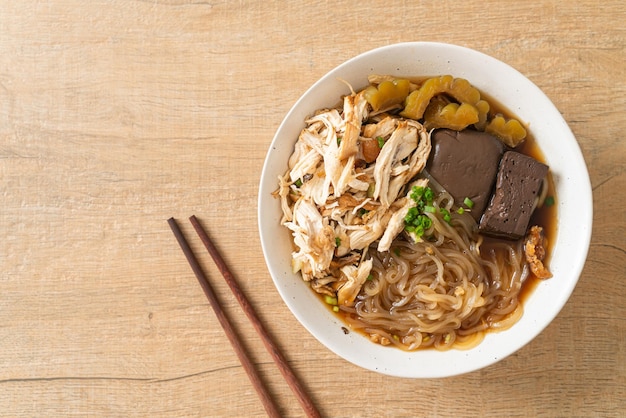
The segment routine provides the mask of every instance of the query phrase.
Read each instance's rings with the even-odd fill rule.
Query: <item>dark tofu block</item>
[[[486,234],[511,239],[518,239],[524,236],[527,230],[530,218],[535,208],[537,198],[541,190],[542,184],[548,172],[548,167],[532,158],[514,151],[509,151],[503,155],[497,177],[495,192],[479,224],[479,230]]]
[[[462,206],[465,198],[470,198],[474,203],[471,213],[474,219],[478,222],[491,196],[500,160],[506,148],[504,144],[495,137],[487,133],[469,130],[457,131],[446,129],[434,130],[431,136],[432,149],[426,168],[430,175],[450,193],[458,206]]]

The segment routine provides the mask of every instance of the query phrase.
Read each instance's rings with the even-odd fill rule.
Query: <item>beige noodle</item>
[[[450,226],[433,215],[432,239],[428,241],[412,243],[399,236],[389,252],[379,253],[373,244],[369,249],[369,254],[374,260],[371,279],[365,286],[352,307],[342,307],[348,323],[368,335],[374,341],[384,344],[393,344],[406,350],[428,347],[444,350],[453,347],[463,349],[474,347],[481,342],[487,329],[501,330],[511,327],[522,315],[522,307],[518,299],[522,283],[528,275],[520,242],[483,242],[479,235],[472,232],[471,216],[467,215],[455,215]],[[447,204],[445,197],[438,202]]]

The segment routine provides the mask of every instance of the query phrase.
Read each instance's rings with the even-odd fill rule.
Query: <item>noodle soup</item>
[[[367,87],[344,97],[339,107],[319,110],[307,118],[289,161],[289,170],[281,177],[275,195],[280,199],[283,216],[281,223],[290,230],[293,239],[292,268],[350,328],[367,336],[372,342],[411,351],[426,348],[472,348],[482,341],[486,332],[508,329],[523,315],[523,296],[541,279],[552,276],[547,267],[549,244],[555,228],[554,185],[539,150],[521,122],[491,99],[485,97],[466,80],[447,75],[418,80],[373,75]]]
[[[535,84],[509,65],[478,51],[454,45],[426,42],[411,42],[384,46],[351,58],[330,71],[307,89],[291,108],[277,129],[267,153],[260,179],[257,211],[261,244],[271,278],[283,301],[300,324],[331,352],[360,367],[387,375],[410,378],[433,378],[457,375],[477,370],[502,360],[530,342],[549,325],[567,302],[581,274],[589,247],[592,223],[592,193],[586,166],[576,140],[559,110]],[[513,114],[502,112],[506,118],[517,117],[532,129],[532,134],[545,159],[535,153],[528,137],[520,151],[549,166],[548,194],[558,197],[552,207],[536,211],[529,225],[542,225],[548,242],[543,242],[545,255],[543,261],[554,278],[537,280],[529,273],[517,298],[523,303],[524,312],[510,328],[501,332],[483,332],[484,340],[472,349],[456,340],[453,346],[466,349],[451,349],[449,344],[437,349],[406,348],[395,344],[392,329],[390,346],[373,343],[367,334],[349,325],[343,317],[349,314],[340,303],[338,289],[334,289],[337,297],[313,291],[313,281],[303,280],[302,268],[292,261],[298,248],[291,229],[280,225],[284,215],[282,203],[276,200],[277,178],[284,178],[301,133],[309,118],[318,110],[333,106],[342,96],[351,94],[349,85],[360,88],[366,84],[368,73],[398,76],[450,74],[469,80],[497,112],[499,102]],[[321,222],[309,225],[319,227],[318,241],[309,241],[315,245],[332,243],[332,252],[318,252],[320,256],[330,254],[329,262],[333,261],[335,248],[347,246],[353,238],[360,238],[359,252],[370,247],[365,233],[346,239],[341,239]],[[356,257],[354,263],[342,265],[335,260],[333,266],[367,283],[366,267],[353,269],[369,260]],[[341,293],[341,301],[357,301],[362,289],[356,280],[356,294],[345,287]],[[342,180],[364,189],[366,185],[351,181],[348,171],[335,179],[340,188]],[[396,190],[394,185],[378,192],[378,204],[382,204],[380,196]],[[390,252],[394,239],[384,239],[388,249],[379,253]],[[422,161],[425,144],[420,150],[413,163]],[[350,198],[342,197],[341,208],[350,205]],[[480,246],[485,249],[493,238],[484,238]],[[402,169],[397,167],[392,170],[394,176],[401,175]],[[407,236],[400,218],[400,235]],[[418,230],[421,223],[412,221],[410,226]],[[327,178],[325,173],[305,180]],[[524,160],[505,158],[508,164]],[[373,215],[372,206],[362,207]],[[457,217],[454,203],[451,218]],[[329,174],[338,166],[328,166]],[[322,265],[315,265],[316,271],[322,271]],[[366,215],[357,209],[355,216]],[[390,207],[395,200],[386,199]],[[312,208],[305,204],[299,210]],[[375,265],[372,257],[370,273]],[[418,129],[420,142],[423,133]],[[414,181],[426,179],[416,176]],[[321,202],[324,194],[316,197]],[[470,185],[461,181],[457,185]],[[426,183],[436,189],[434,183]],[[481,206],[478,198],[475,206]],[[490,200],[482,200],[489,206]],[[481,221],[473,218],[476,225]]]

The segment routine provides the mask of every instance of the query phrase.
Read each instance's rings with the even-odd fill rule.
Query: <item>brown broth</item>
[[[546,196],[554,198],[554,204],[537,208],[531,217],[529,224],[530,226],[537,225],[543,227],[543,231],[545,239],[544,243],[546,252],[546,258],[542,261],[549,271],[549,264],[551,256],[553,244],[557,235],[557,209],[555,188],[551,170],[549,170],[546,178],[548,187]],[[547,165],[545,157],[527,125],[497,101],[481,92],[481,97],[485,98],[490,104],[490,116],[500,113],[507,118],[514,118],[523,123],[527,131],[527,138],[515,150]],[[524,304],[542,280],[531,273],[523,284],[519,296],[518,296],[520,303]]]

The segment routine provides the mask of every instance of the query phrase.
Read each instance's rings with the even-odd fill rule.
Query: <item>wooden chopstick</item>
[[[321,416],[317,409],[299,380],[294,373],[278,347],[273,341],[271,337],[259,319],[254,309],[241,289],[219,252],[198,220],[195,215],[188,218],[222,274],[229,287],[245,313],[259,335],[267,350],[269,352],[281,373],[297,398],[308,417],[317,418]]]
[[[258,374],[256,369],[247,354],[241,342],[230,321],[223,310],[213,290],[204,273],[193,252],[174,218],[169,218],[168,222],[181,248],[197,278],[215,313],[226,335],[234,349],[242,365],[260,398],[267,413],[271,417],[281,417],[278,409],[265,385]]]
[[[219,252],[198,220],[194,215],[188,218],[222,274],[233,294],[246,314],[288,384],[296,396],[307,416],[311,418],[320,418],[320,414],[299,380],[259,319],[254,309],[241,289]],[[271,417],[279,416],[277,408],[247,355],[238,337],[220,305],[203,271],[174,218],[170,218],[168,222],[197,278],[201,285],[223,328],[261,400],[267,412]]]

